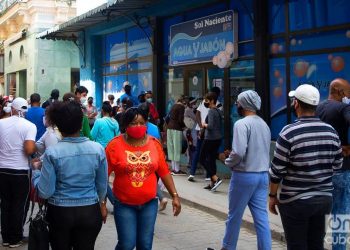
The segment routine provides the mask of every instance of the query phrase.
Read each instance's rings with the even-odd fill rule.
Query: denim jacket
[[[91,141],[85,137],[76,137],[72,138],[64,138],[55,145],[48,148],[45,152],[41,171],[39,170],[34,170],[32,179],[34,187],[38,188],[38,193],[41,198],[48,199],[49,204],[66,207],[91,205],[96,203],[100,200],[105,198],[107,190],[108,179],[107,174],[107,165],[105,153],[103,148],[100,144]]]

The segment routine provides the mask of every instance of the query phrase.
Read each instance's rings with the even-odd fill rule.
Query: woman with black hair
[[[106,147],[110,140],[114,137],[119,135],[120,134],[118,122],[113,118],[111,117],[112,111],[112,106],[111,106],[109,101],[104,101],[102,107],[102,118],[97,119],[95,122],[93,127],[91,131],[91,135],[94,141],[98,142],[99,143],[104,147]]]
[[[52,250],[61,249],[79,249],[90,250],[94,249],[95,241],[102,225],[102,221],[106,220],[107,212],[105,200],[107,185],[107,164],[104,149],[100,144],[91,141],[85,137],[80,137],[80,130],[82,125],[83,115],[80,104],[75,101],[69,101],[67,102],[56,102],[50,105],[48,112],[49,117],[52,124],[57,126],[63,137],[57,144],[46,149],[43,160],[41,171],[39,163],[33,172],[33,184],[36,188],[40,197],[48,200],[48,206],[47,219],[49,223],[49,236]]]
[[[169,172],[162,147],[159,141],[153,137],[146,134],[146,129],[147,115],[141,108],[129,108],[125,113],[122,120],[123,124],[126,129],[125,133],[113,139],[107,146],[106,153],[108,164],[108,174],[114,172],[115,176],[113,184],[113,193],[115,197],[114,210],[114,215],[118,236],[118,242],[115,250],[132,249],[152,249],[154,229],[158,207],[158,201],[156,197],[157,185],[157,175],[161,178],[170,195],[172,196],[173,213],[175,217],[180,213],[181,209],[180,201],[172,177]]]

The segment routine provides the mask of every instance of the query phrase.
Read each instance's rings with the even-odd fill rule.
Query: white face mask
[[[87,100],[87,98],[85,97],[81,97],[80,100],[81,104],[84,104]]]
[[[11,107],[4,107],[3,110],[5,113],[10,113],[11,111]]]
[[[350,98],[346,97],[343,97],[342,100],[342,102],[346,104],[350,104]]]

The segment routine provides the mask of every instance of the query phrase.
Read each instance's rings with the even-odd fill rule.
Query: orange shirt
[[[140,147],[132,146],[126,143],[123,134],[115,138],[106,146],[106,153],[108,164],[108,175],[114,171],[115,177],[113,184],[113,192],[114,194],[120,202],[131,205],[141,205],[156,197],[157,181],[156,172],[160,178],[170,173],[161,144],[158,140],[151,136],[149,136],[145,145]]]

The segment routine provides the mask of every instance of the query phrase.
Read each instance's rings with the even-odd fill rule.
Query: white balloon
[[[231,56],[232,53],[233,55],[234,50],[234,46],[232,42],[227,42],[226,44],[225,51],[227,54]]]
[[[217,65],[218,59],[217,55],[216,57],[215,55],[212,59],[212,61],[213,65]]]
[[[219,68],[225,68],[228,60],[227,61],[226,55],[224,51],[220,51],[217,56],[218,59],[217,64]]]

